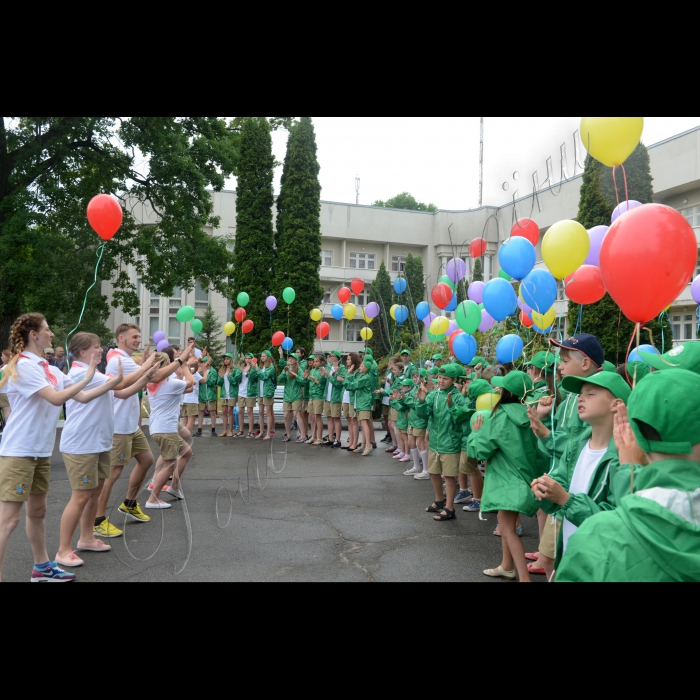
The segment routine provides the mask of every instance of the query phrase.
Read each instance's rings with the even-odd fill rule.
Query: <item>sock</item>
[[[420,453],[418,449],[417,448],[412,450],[411,451],[411,455],[413,459],[414,463],[414,468],[417,472],[419,470],[423,471],[422,470],[420,466]]]
[[[460,488],[460,493],[463,494],[469,493],[469,489],[464,489]]]
[[[98,527],[108,518],[104,517],[99,517],[95,519],[95,527]]]
[[[36,570],[40,570],[44,569],[51,568],[53,567],[53,563],[49,561],[50,562],[48,562],[44,564],[35,564],[34,567]]]
[[[426,452],[420,452],[423,465],[423,473],[427,473],[428,471],[429,459],[429,454],[426,450]]]
[[[133,501],[125,500],[124,503],[125,506],[130,509],[136,508],[137,505],[137,501]]]

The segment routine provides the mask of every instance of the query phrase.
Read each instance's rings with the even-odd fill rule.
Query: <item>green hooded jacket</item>
[[[307,393],[309,400],[326,400],[326,395],[327,379],[323,376],[321,374],[319,369],[312,369],[309,373],[309,388]],[[313,381],[315,377],[317,381]]]
[[[222,398],[230,400],[238,399],[239,395],[239,388],[242,377],[242,373],[239,367],[235,367],[231,373],[223,378],[224,382],[222,385],[224,390],[222,393]]]
[[[302,389],[306,386],[306,382],[301,377],[291,378],[288,372],[282,372],[278,377],[277,382],[279,386],[284,386],[284,397],[283,401],[286,403],[302,402]]]
[[[259,391],[258,372],[255,368],[251,367],[248,374],[247,396],[244,398],[259,398]]]
[[[374,398],[373,391],[376,390],[373,376],[370,372],[363,374],[358,371],[355,374],[348,376],[344,383],[345,389],[351,393],[356,391],[355,403],[355,407],[358,412],[370,412],[373,410]]]
[[[454,386],[447,391],[439,390],[429,392],[424,402],[418,401],[416,407],[417,417],[429,420],[430,438],[430,450],[438,454],[461,454],[462,427],[456,423],[455,412],[459,409],[464,407],[466,399]],[[451,392],[453,397],[453,407],[448,407],[448,397]]]
[[[461,426],[462,432],[462,452],[467,452],[469,439],[472,433],[471,421],[475,411],[475,402],[469,397],[467,397],[467,402],[465,406],[455,411],[455,418],[457,423]]]
[[[417,396],[418,389],[417,385],[405,398],[403,402],[410,412],[408,419],[408,425],[418,430],[427,430],[429,421],[427,417],[422,417],[418,415],[417,408],[419,404]]]
[[[397,401],[393,400],[390,403],[390,407],[394,409],[398,412],[398,417],[396,425],[399,431],[407,431],[409,426],[409,420],[408,415],[411,409],[408,400],[410,393],[401,398],[403,399]],[[416,391],[413,388],[411,392]]]
[[[261,367],[257,372],[257,383],[263,382],[262,393],[263,394],[261,398],[268,399],[275,399],[277,371],[276,366],[273,364],[266,368]]]
[[[215,369],[211,368],[207,372],[206,384],[199,384],[199,399],[200,403],[212,403],[218,401],[218,387],[223,387],[224,379],[220,377]]]
[[[333,388],[331,398],[331,404],[342,404],[345,391],[347,390],[344,382],[338,380],[339,377],[346,378],[348,374],[347,368],[340,364],[335,373],[329,377],[329,381]]]
[[[532,518],[537,512],[539,507],[531,492],[531,484],[537,476],[536,467],[536,439],[532,433],[526,407],[518,403],[498,406],[491,418],[480,431],[472,433],[469,439],[467,453],[470,458],[488,462],[482,502],[482,512],[504,511],[517,512]]]
[[[645,582],[700,582],[700,464],[681,460],[670,460],[651,465],[639,472],[637,493],[624,498],[615,511],[600,514],[588,520],[571,539],[556,579],[558,583],[589,582],[610,583]]]

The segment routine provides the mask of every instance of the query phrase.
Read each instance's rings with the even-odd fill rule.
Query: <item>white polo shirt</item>
[[[384,397],[382,401],[383,406],[389,406],[391,401],[391,397]],[[385,391],[390,391],[392,386],[392,384],[386,381],[385,386]],[[386,376],[388,377],[392,377],[393,380],[393,374],[390,374]]]
[[[195,382],[194,391],[188,394],[184,394],[184,404],[199,404],[199,389],[200,383],[203,378],[202,374],[196,373],[193,376]]]
[[[99,454],[110,451],[113,443],[114,427],[114,395],[112,391],[86,404],[72,400],[67,403],[67,418],[61,437],[60,450],[63,454],[72,455],[88,455]],[[87,372],[88,366],[83,363],[75,361],[72,365],[69,375],[75,383],[83,380]],[[89,391],[100,387],[110,381],[109,377],[100,373],[96,372],[93,379],[84,390]]]
[[[247,398],[248,393],[249,375],[250,370],[247,368],[243,371],[241,383],[239,389],[239,397],[243,398]]]
[[[181,399],[187,387],[187,382],[171,376],[157,385],[149,384],[148,388],[151,411],[150,420],[150,435],[178,434]]]
[[[8,392],[8,383],[6,383],[4,387],[0,388],[0,394],[7,394]],[[7,365],[6,365],[0,369],[0,372],[4,373],[6,370]]]
[[[17,363],[18,378],[8,381],[8,397],[13,409],[4,431],[0,445],[0,457],[35,458],[48,458],[53,454],[59,417],[61,412],[61,406],[53,406],[36,393],[47,387],[60,392],[76,383],[72,378],[50,366],[41,358],[29,352],[23,352]],[[56,380],[56,387],[48,380],[43,364]]]
[[[138,394],[125,400],[114,398],[114,434],[121,435],[132,435],[139,430],[140,406]],[[108,362],[105,374],[109,377],[115,377],[118,373],[118,360],[121,359],[125,378],[141,369],[127,353],[115,348],[108,353]]]

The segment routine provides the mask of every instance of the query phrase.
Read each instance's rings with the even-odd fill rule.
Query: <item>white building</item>
[[[497,252],[500,244],[509,237],[513,220],[530,216],[540,225],[542,236],[556,222],[577,217],[582,179],[582,174],[500,207],[487,207],[465,211],[413,212],[322,201],[321,222],[323,241],[320,279],[325,289],[324,312],[332,328],[328,345],[337,345],[347,351],[360,349],[363,345],[359,334],[365,324],[361,321],[349,324],[334,321],[330,315],[331,306],[338,302],[337,291],[358,276],[369,285],[384,260],[393,280],[399,275],[408,253],[422,257],[426,276],[426,300],[429,301],[430,290],[445,273],[447,263],[455,256],[468,260],[469,242],[482,236],[489,241],[484,274],[486,282],[499,272]],[[700,245],[700,127],[649,147],[656,201],[674,207],[683,213],[694,228]],[[201,316],[209,303],[224,322],[232,319],[232,304],[220,295],[206,292],[199,286],[190,294],[175,289],[172,299],[153,297],[139,284],[142,314],[131,318],[114,309],[107,324],[113,329],[123,322],[136,322],[151,336],[159,329],[167,333],[171,343],[184,344],[189,327],[177,323],[175,313],[185,304],[195,307]],[[695,338],[698,320],[689,282],[687,290],[677,299],[670,312],[676,339],[680,342]],[[221,217],[221,229],[210,231],[211,235],[236,234],[236,192],[213,193],[215,215]],[[566,301],[562,294],[557,311],[566,313]],[[103,283],[103,294],[111,295],[111,284]],[[365,305],[366,297],[350,300],[359,305]],[[147,213],[142,209],[142,221],[147,221]],[[700,275],[700,261],[696,272]]]

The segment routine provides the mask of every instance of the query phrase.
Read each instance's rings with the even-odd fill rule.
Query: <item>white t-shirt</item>
[[[194,351],[194,355],[196,359],[201,359],[203,355],[202,351],[198,349],[195,349]]]
[[[382,403],[385,406],[389,406],[391,401],[390,397],[384,397]],[[385,391],[390,391],[392,386],[393,385],[389,382],[385,382]],[[392,378],[393,380],[393,374],[386,375]]]
[[[230,370],[225,374],[224,379],[224,383],[223,390],[222,399],[227,400],[233,400],[233,388],[230,383],[230,378],[235,374],[235,370]]]
[[[332,395],[333,389],[333,384],[329,381],[328,381],[327,402],[331,402]],[[336,372],[334,365],[329,371],[329,376],[334,376]]]
[[[184,394],[184,404],[199,404],[199,389],[200,383],[203,378],[201,374],[195,373],[193,377],[195,381],[194,391],[188,394]]]
[[[187,382],[171,376],[158,385],[148,384],[151,411],[150,420],[150,435],[178,434],[181,398],[187,387]]]
[[[249,377],[249,369],[246,368],[243,372],[242,379],[239,389],[239,396],[243,398],[247,398],[248,391]]]
[[[114,433],[118,435],[131,435],[139,431],[140,407],[138,394],[125,400],[114,398],[114,414],[115,420]],[[108,362],[105,374],[109,377],[115,377],[118,373],[118,361],[121,357],[123,370],[125,378],[141,369],[128,354],[121,350],[115,349],[108,352]]]
[[[594,451],[590,449],[590,441],[586,445],[579,458],[571,483],[569,493],[573,495],[578,494],[587,494],[590,489],[593,477],[598,466],[607,453],[608,449]],[[564,551],[566,551],[569,539],[577,532],[578,528],[571,523],[566,519],[563,520],[563,529]]]
[[[7,394],[8,392],[8,384],[10,383],[6,383],[4,387],[0,388],[0,394]],[[6,365],[0,369],[0,372],[4,373],[6,370],[7,365]]]
[[[67,405],[67,419],[61,437],[60,450],[63,454],[74,455],[90,455],[103,453],[111,450],[113,442],[114,428],[114,397],[113,392],[109,392],[87,404],[83,404],[73,400],[69,401]],[[83,380],[88,369],[88,365],[75,361],[72,366],[69,375],[75,383]],[[111,380],[106,375],[96,372],[93,379],[84,390],[88,391],[101,387]]]
[[[37,458],[48,458],[53,454],[59,417],[61,412],[61,406],[55,407],[36,394],[47,386],[61,392],[75,383],[73,379],[47,364],[46,368],[56,380],[55,387],[49,380],[41,363],[46,363],[40,357],[28,352],[23,352],[17,363],[18,378],[8,381],[8,397],[13,410],[5,428],[0,446],[0,457]]]

